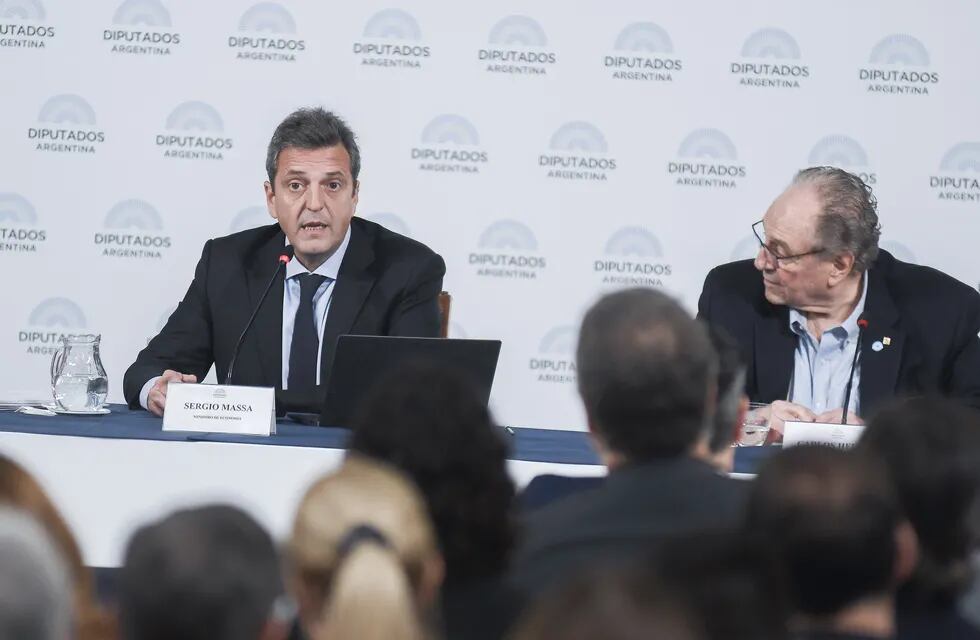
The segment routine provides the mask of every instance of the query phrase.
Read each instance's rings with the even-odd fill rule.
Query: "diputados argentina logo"
[[[399,216],[390,212],[377,212],[363,217],[382,226],[391,231],[404,236],[411,237],[411,231],[407,223]]]
[[[263,206],[252,206],[241,210],[233,217],[229,227],[229,233],[235,233],[271,224],[273,220],[269,215],[267,207]]]
[[[873,47],[867,67],[859,68],[858,75],[860,81],[866,82],[866,92],[907,95],[930,95],[930,89],[935,88],[940,81],[939,73],[930,69],[931,64],[929,52],[921,42],[912,36],[904,34],[895,34],[886,37]]]
[[[163,233],[163,225],[161,216],[153,206],[142,200],[131,199],[120,202],[111,208],[106,217],[103,226],[104,230],[94,234],[94,244],[102,257],[144,260],[158,260],[164,257],[164,253],[171,248],[171,237]]]
[[[103,30],[103,41],[110,45],[110,52],[115,53],[148,56],[170,56],[173,48],[180,44],[181,34],[173,30],[169,12],[160,0],[126,0],[117,9],[113,17],[112,26]]]
[[[224,160],[224,154],[232,149],[234,145],[233,139],[224,135],[224,128],[221,116],[211,105],[197,101],[189,101],[177,106],[166,119],[166,131],[155,136],[156,146],[162,149],[164,157],[186,160],[208,160],[219,161]]]
[[[529,227],[517,220],[498,220],[482,232],[477,243],[477,250],[469,254],[469,263],[477,276],[492,278],[526,280],[537,279],[546,267],[546,259],[538,251],[537,239]]]
[[[62,297],[52,297],[42,301],[30,312],[26,325],[18,331],[18,342],[28,354],[50,357],[60,348],[64,337],[74,336],[85,332],[87,324],[85,315],[80,307],[72,300]]]
[[[296,24],[290,12],[284,6],[271,2],[262,2],[253,6],[244,13],[239,21],[238,34],[228,36],[227,45],[236,53],[236,59],[279,62],[296,62],[296,56],[306,50],[306,41],[296,36]]]
[[[955,145],[944,154],[939,167],[939,172],[935,175],[930,176],[930,185],[939,200],[966,203],[975,203],[980,202],[980,142],[962,142]]]
[[[835,166],[846,170],[860,177],[867,185],[873,186],[877,185],[877,174],[871,166],[868,155],[860,144],[852,138],[844,135],[830,135],[819,140],[808,155],[808,166]]]
[[[0,5],[0,47],[15,48],[43,49],[55,38],[56,32],[55,27],[47,23],[45,9],[40,0],[1,0]]]
[[[37,126],[28,128],[28,139],[34,143],[36,151],[77,154],[94,154],[105,141],[105,133],[97,126],[95,113],[91,106],[81,97],[73,94],[61,94],[48,99],[40,110]]]
[[[679,186],[703,188],[735,189],[746,176],[746,167],[738,162],[736,148],[727,135],[716,129],[700,129],[692,132],[682,142],[678,151],[678,158],[668,163],[668,174],[674,178],[674,183]]]
[[[564,124],[552,135],[549,146],[549,151],[539,155],[538,164],[546,169],[545,175],[549,178],[587,182],[608,180],[610,172],[615,171],[617,167],[617,160],[609,152],[607,143],[601,131],[594,125],[588,122],[577,121]]]
[[[575,348],[577,341],[577,332],[575,327],[569,326],[557,326],[548,331],[543,337],[539,345],[538,354],[529,360],[529,370],[538,382],[562,384],[574,384],[577,380],[577,367],[574,358]]]
[[[434,118],[423,130],[421,137],[421,145],[411,149],[411,159],[419,161],[418,169],[424,171],[472,174],[479,173],[481,167],[488,162],[488,153],[480,147],[478,131],[468,120],[456,114],[444,114]]]
[[[766,28],[755,32],[745,42],[741,51],[741,59],[730,63],[730,73],[737,78],[740,86],[785,89],[799,89],[810,75],[809,66],[802,62],[800,49],[795,39],[784,31],[772,28]]]
[[[604,56],[603,64],[610,72],[612,79],[651,82],[674,82],[674,75],[682,71],[684,62],[674,54],[674,48],[669,34],[658,25],[648,22],[641,22],[628,25],[617,36],[612,53]]]
[[[600,279],[600,284],[615,287],[664,287],[664,281],[673,275],[673,266],[664,260],[662,246],[657,237],[642,227],[631,226],[618,229],[605,244],[603,256],[593,260],[593,271]]]
[[[47,231],[39,225],[35,208],[27,199],[17,193],[0,193],[0,253],[36,253],[47,239]]]
[[[422,41],[422,33],[418,23],[413,16],[400,9],[386,9],[371,17],[364,28],[363,37],[353,43],[353,53],[359,57],[361,66],[387,67],[421,69],[423,62],[431,56],[431,47]]]
[[[514,75],[543,76],[558,63],[557,53],[548,46],[547,36],[539,23],[527,16],[513,15],[500,20],[492,27],[488,39],[488,46],[478,50],[477,57],[486,72]]]

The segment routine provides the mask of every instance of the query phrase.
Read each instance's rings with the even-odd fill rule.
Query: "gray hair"
[[[273,134],[267,150],[266,169],[270,183],[274,190],[279,153],[287,148],[314,149],[333,146],[339,144],[343,145],[350,157],[351,179],[357,181],[360,169],[360,154],[355,135],[345,121],[335,114],[318,107],[298,109],[285,118],[278,126]]]
[[[24,512],[8,507],[0,507],[0,638],[16,638],[20,640],[63,640],[72,636],[72,589],[66,564],[48,535],[39,524]]]
[[[817,230],[820,246],[832,256],[850,252],[854,257],[854,271],[863,273],[878,258],[878,242],[881,230],[877,213],[877,201],[870,188],[860,177],[836,167],[820,166],[807,168],[798,172],[791,183],[795,186],[808,185],[815,187],[823,203],[822,214],[818,222]]]

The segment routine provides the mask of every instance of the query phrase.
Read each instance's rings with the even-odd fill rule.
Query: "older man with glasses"
[[[756,258],[714,267],[706,278],[699,304],[699,317],[725,328],[741,345],[750,364],[745,388],[752,402],[770,403],[770,423],[778,439],[785,420],[858,423],[883,400],[898,395],[915,395],[934,392],[961,398],[980,409],[980,295],[975,289],[931,268],[901,262],[877,246],[880,233],[876,201],[869,187],[858,177],[835,167],[813,167],[801,171],[752,228],[760,244]]]

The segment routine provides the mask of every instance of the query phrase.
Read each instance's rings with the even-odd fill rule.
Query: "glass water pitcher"
[[[101,361],[99,350],[101,335],[84,334],[62,336],[62,346],[53,355],[50,368],[53,394],[57,408],[67,411],[80,412],[92,412],[101,409],[105,403],[108,389],[107,376]]]

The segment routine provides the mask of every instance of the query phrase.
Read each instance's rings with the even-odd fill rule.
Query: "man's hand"
[[[762,415],[768,414],[768,422],[770,429],[766,443],[781,442],[783,437],[784,425],[785,421],[814,422],[817,416],[805,406],[781,400],[777,400],[767,407],[759,410]]]
[[[172,370],[167,369],[151,388],[147,396],[147,409],[152,413],[158,416],[162,417],[164,413],[165,409],[167,390],[167,386],[170,382],[193,383],[197,382],[196,376],[192,374],[185,374]]]
[[[843,408],[837,408],[839,409],[830,410],[816,416],[815,422],[838,424],[842,424]],[[852,412],[848,412],[847,417],[847,424],[856,425],[863,425],[864,421],[856,414]]]

